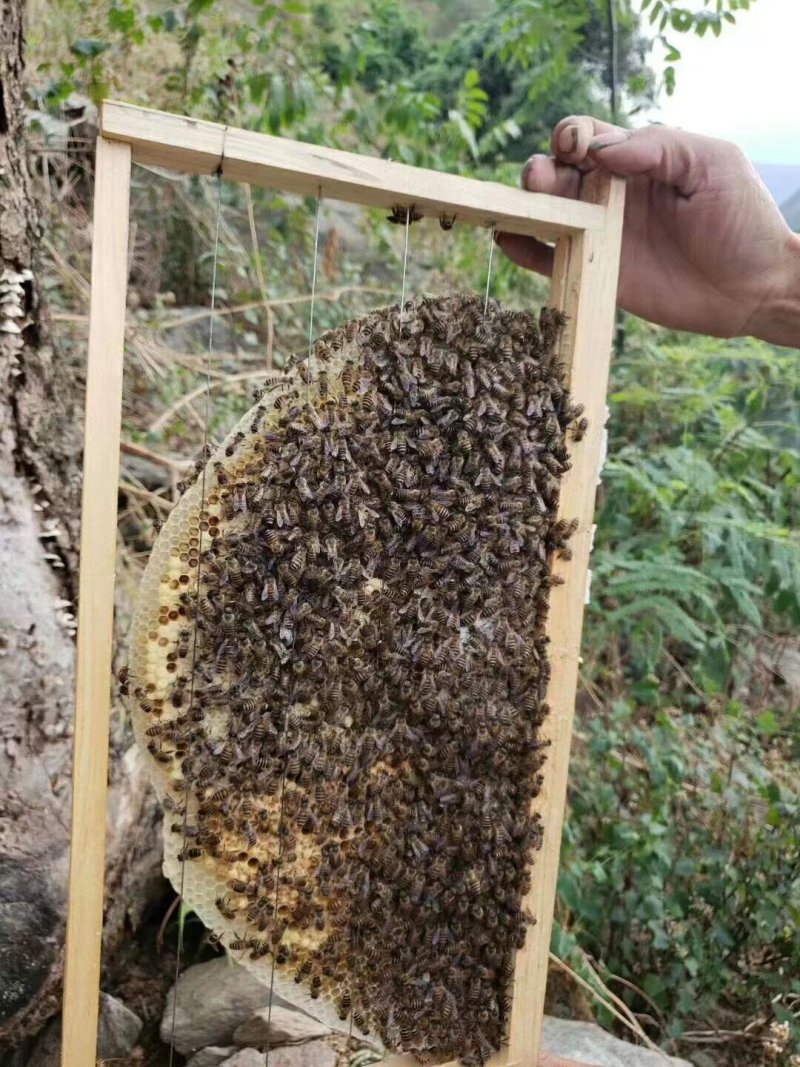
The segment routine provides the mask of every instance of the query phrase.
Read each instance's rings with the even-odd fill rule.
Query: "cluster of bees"
[[[261,399],[204,468],[163,529],[143,584],[129,680],[139,737],[148,750],[166,810],[166,846],[186,868],[186,900],[220,930],[216,937],[250,967],[288,975],[393,1049],[483,1063],[502,1043],[510,1011],[509,984],[529,919],[523,904],[542,827],[529,810],[542,782],[544,698],[549,675],[545,631],[553,552],[567,555],[571,525],[555,517],[561,475],[568,467],[568,432],[580,436],[586,424],[567,393],[555,351],[562,317],[546,309],[538,319],[464,294],[386,309],[322,336],[310,361],[297,363],[286,382]]]

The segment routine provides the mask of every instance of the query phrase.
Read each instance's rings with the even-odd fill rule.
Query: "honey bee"
[[[217,908],[226,919],[231,920],[235,919],[237,915],[237,911],[231,907],[227,897],[217,897],[215,900],[215,904]]]
[[[589,422],[587,418],[583,417],[576,422],[573,428],[572,435],[575,442],[581,441],[585,435],[589,425]]]
[[[270,953],[271,950],[268,939],[263,939],[251,938],[249,944],[252,950],[250,956],[251,960],[257,960]],[[285,962],[284,958],[278,962]]]
[[[238,431],[225,448],[225,456],[231,457],[238,446],[244,439],[245,435],[243,431]]]
[[[177,857],[180,863],[189,860],[197,859],[205,855],[205,850],[198,846],[191,846],[178,852]]]
[[[423,215],[415,209],[415,204],[408,207],[397,206],[393,207],[391,213],[386,217],[389,222],[393,224],[400,224],[404,225],[416,222],[422,219]]]

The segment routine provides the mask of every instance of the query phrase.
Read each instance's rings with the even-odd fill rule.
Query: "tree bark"
[[[39,287],[37,254],[40,232],[26,150],[23,74],[24,69],[23,0],[0,0],[0,783],[0,1039],[14,1046],[58,1008],[62,967],[70,796],[75,604],[77,581],[83,352],[70,357],[54,349]],[[116,889],[111,924],[117,929],[127,920],[126,885],[142,883],[141,853],[148,853],[153,820],[143,774],[135,759],[117,759],[129,745],[129,735],[117,721],[113,759],[108,881]],[[145,863],[152,870],[152,851]]]
[[[38,1003],[44,1017],[52,1012],[60,965],[69,770],[69,714],[73,673],[72,598],[74,583],[77,472],[73,385],[54,359],[42,313],[34,267],[37,227],[25,150],[23,87],[23,9],[19,0],[1,0],[0,5],[0,479],[0,779],[5,785],[0,807],[0,1023],[29,1030],[39,1023],[29,1012]]]

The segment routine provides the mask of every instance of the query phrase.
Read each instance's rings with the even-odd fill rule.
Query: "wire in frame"
[[[216,203],[211,291],[204,399],[202,466],[200,478],[200,512],[198,526],[199,539],[197,568],[195,578],[195,619],[200,599],[203,537],[203,512],[206,505],[206,464],[209,440],[210,395],[216,307],[223,177],[226,139],[228,129],[225,125],[219,163],[215,172],[216,182]],[[179,921],[169,1045],[169,1067],[173,1065],[175,1049],[174,1037],[175,1033],[178,984],[182,960],[184,936],[183,911],[186,861],[185,854],[187,838],[189,779],[186,775],[183,800],[181,867],[179,895],[180,904]],[[195,623],[192,636],[189,689],[189,710],[193,708],[197,643],[197,628]]]

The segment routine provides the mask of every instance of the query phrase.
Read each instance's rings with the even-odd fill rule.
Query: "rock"
[[[657,1053],[614,1037],[594,1023],[566,1020],[545,1016],[542,1043],[543,1050],[559,1056],[573,1059],[589,1067],[693,1067],[688,1061]]]
[[[758,654],[758,658],[770,671],[779,676],[784,682],[793,698],[800,698],[800,640],[785,639],[777,643],[777,648],[771,645],[761,650]]]
[[[334,1048],[322,1039],[301,1044],[272,1048],[269,1055],[269,1067],[335,1067],[337,1057]],[[252,1048],[244,1048],[224,1062],[220,1067],[265,1067],[265,1052]]]
[[[27,1059],[23,1061],[26,1067],[59,1067],[60,1063],[61,1041],[61,1021],[60,1016],[51,1020],[37,1036]]]
[[[240,1049],[240,1050],[231,1057],[223,1062],[222,1067],[264,1067],[265,1061],[265,1053],[259,1050],[251,1048]],[[272,1060],[272,1053],[270,1053],[270,1060]]]
[[[269,988],[246,970],[223,957],[188,968],[178,979],[175,1018],[174,1044],[177,1051],[185,1055],[207,1047],[233,1045],[233,1032],[259,1009],[269,1004]],[[160,1030],[161,1039],[169,1045],[172,1026],[173,987],[168,994]],[[273,1007],[291,1008],[290,1004],[273,994]]]
[[[297,1011],[279,1007],[273,1003],[271,1014],[268,1006],[256,1012],[234,1032],[234,1041],[240,1046],[249,1046],[260,1047],[294,1044],[326,1036],[330,1033],[329,1029],[321,1023]]]
[[[217,1067],[225,1061],[232,1057],[238,1050],[235,1046],[222,1047],[212,1046],[203,1049],[196,1053],[187,1063],[184,1067]]]
[[[136,1044],[143,1025],[142,1021],[119,1000],[101,991],[97,1051],[97,1060],[109,1060],[126,1059]],[[57,1017],[51,1021],[37,1039],[25,1067],[60,1067],[61,1055],[61,1018]]]
[[[0,1027],[36,998],[46,984],[59,953],[59,943],[62,937],[62,917],[63,901],[61,897],[60,875],[63,871],[63,854],[54,857],[50,867],[44,858],[14,856],[0,848],[0,975]],[[0,756],[0,775],[5,783],[3,760]],[[36,771],[31,767],[30,778],[36,777]],[[59,878],[54,874],[53,868],[59,868]]]
[[[99,1059],[113,1060],[127,1057],[135,1045],[143,1026],[142,1020],[119,1000],[105,993],[101,993],[100,1013],[98,1035],[97,1054]]]
[[[209,312],[207,307],[182,306],[178,310],[179,314],[165,314],[160,324],[161,336],[165,344],[177,352],[194,353],[205,351],[208,346]],[[235,351],[236,345],[236,333],[233,316],[217,315],[214,325],[214,338],[215,348],[229,352]],[[171,326],[172,319],[180,320],[175,326]],[[149,313],[145,317],[145,321],[149,318]]]

